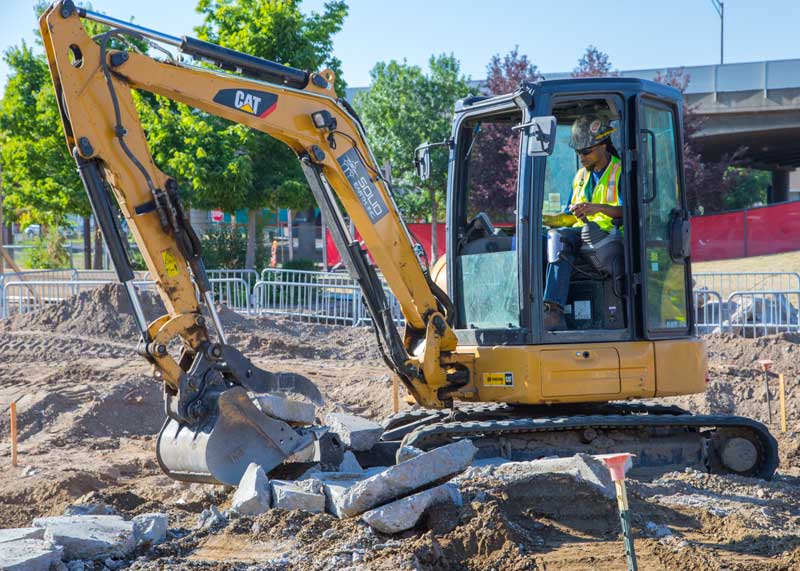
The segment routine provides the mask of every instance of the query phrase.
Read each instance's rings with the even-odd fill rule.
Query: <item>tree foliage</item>
[[[254,209],[266,205],[275,210],[281,207],[302,208],[313,205],[313,200],[293,152],[282,143],[267,135],[162,99],[160,108],[146,121],[155,156],[191,191],[191,203],[202,208],[216,207],[229,211],[245,208]],[[336,88],[341,93],[345,86],[340,73],[340,61],[333,56],[332,36],[340,30],[348,9],[343,1],[328,2],[322,14],[302,15],[299,0],[272,1],[268,0],[200,0],[197,10],[205,20],[196,30],[200,39],[301,69],[313,71],[328,67],[337,75]]]
[[[613,77],[619,75],[618,71],[612,69],[609,55],[590,44],[578,62],[578,66],[573,69],[572,78],[604,77]]]
[[[398,204],[406,218],[433,221],[443,207],[445,198],[448,154],[446,146],[431,149],[431,178],[423,182],[416,175],[413,163],[414,149],[424,141],[437,142],[450,138],[454,105],[457,100],[472,93],[466,77],[461,74],[459,62],[451,55],[431,56],[427,75],[420,67],[394,61],[377,63],[371,71],[371,88],[356,95],[354,104],[364,122],[370,145],[379,163],[390,162],[398,194]]]
[[[65,142],[61,121],[47,64],[43,55],[38,54],[23,42],[20,46],[11,47],[3,57],[10,71],[0,109],[0,157],[2,161],[2,180],[5,214],[8,218],[25,224],[36,222],[48,225],[60,225],[69,213],[88,215],[90,211],[88,201]]]
[[[517,182],[519,162],[520,131],[512,132],[508,124],[484,123],[476,137],[476,141],[471,162],[479,167],[470,169],[470,204],[475,210],[487,212],[497,219],[504,219],[516,208]],[[537,67],[516,47],[503,57],[494,54],[487,67],[486,87],[493,96],[513,92],[524,82],[533,82],[543,79]]]

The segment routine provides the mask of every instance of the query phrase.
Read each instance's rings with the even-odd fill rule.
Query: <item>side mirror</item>
[[[430,179],[431,164],[430,151],[431,146],[430,143],[426,142],[415,149],[414,159],[414,163],[417,176],[423,181]]]
[[[528,156],[537,157],[543,157],[551,155],[554,149],[556,137],[557,121],[555,116],[532,117],[531,122],[527,124],[529,136],[527,152]]]
[[[431,174],[431,164],[430,149],[436,147],[447,147],[452,149],[454,145],[453,139],[448,139],[443,141],[432,143],[426,142],[416,148],[414,155],[414,163],[417,176],[423,181],[428,180]]]

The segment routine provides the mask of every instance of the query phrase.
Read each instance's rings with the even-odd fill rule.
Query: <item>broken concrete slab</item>
[[[267,415],[293,424],[310,425],[314,423],[316,414],[316,407],[312,404],[294,400],[271,394],[256,396],[256,404],[259,409]]]
[[[477,450],[470,440],[465,439],[432,450],[399,464],[390,467],[381,473],[356,483],[338,499],[337,511],[347,517],[351,517],[409,494],[414,491],[459,473],[468,467],[472,461]]]
[[[255,463],[250,463],[247,469],[241,479],[238,487],[233,497],[231,508],[240,514],[252,516],[261,514],[270,509],[272,499],[272,495],[269,481],[262,467]]]
[[[383,428],[380,424],[358,416],[345,413],[329,413],[324,420],[329,427],[331,431],[338,434],[344,444],[351,450],[362,451],[370,449],[380,438],[383,432]]]
[[[357,482],[380,473],[388,468],[382,466],[367,469],[360,472],[329,472],[313,471],[304,476],[304,480],[296,482],[296,484],[301,484],[305,481],[311,479],[318,481],[321,486],[322,492],[325,496],[325,505],[326,511],[340,518],[346,517],[338,509],[342,495],[353,485]]]
[[[363,471],[361,466],[352,451],[348,450],[344,452],[342,461],[339,467],[339,472],[344,472],[359,473]]]
[[[134,527],[133,522],[125,521],[121,516],[107,515],[87,515],[83,516],[62,516],[39,518],[33,519],[33,526],[45,529],[45,539],[62,546],[64,550],[64,559],[68,561],[74,559],[123,558],[130,554],[135,548]]]
[[[481,462],[482,466],[473,466],[452,480],[456,483],[467,482],[478,477],[491,477],[505,483],[510,483],[526,480],[538,475],[549,474],[567,474],[579,481],[588,483],[610,499],[615,499],[615,488],[607,468],[602,461],[585,454],[577,454],[571,457],[553,458],[522,462],[512,462],[502,459],[495,461],[491,459],[486,459]]]
[[[222,513],[219,510],[213,503],[208,509],[204,509],[198,517],[197,528],[209,529],[227,524],[227,517]]]
[[[325,495],[311,490],[316,489],[321,489],[320,481],[312,480],[305,480],[301,482],[289,482],[273,480],[271,483],[273,502],[273,507],[289,510],[299,510],[314,513],[323,513],[325,510]]]
[[[44,529],[35,527],[29,527],[27,528],[22,528],[0,529],[0,544],[26,539],[44,539]]]
[[[51,567],[62,563],[63,547],[41,539],[26,538],[5,543],[0,548],[0,571],[50,571]]]
[[[168,528],[169,516],[165,513],[146,513],[134,517],[132,521],[134,525],[134,535],[137,546],[144,545],[157,545],[161,543],[166,539],[166,535]]]
[[[111,506],[100,502],[89,502],[91,503],[74,504],[67,507],[64,511],[64,516],[98,515],[115,515],[114,510]]]
[[[406,497],[368,511],[362,515],[362,519],[377,531],[388,534],[398,533],[416,526],[423,515],[430,509],[443,504],[461,507],[463,502],[461,492],[456,485],[447,483]]]
[[[396,455],[396,463],[398,464],[420,455],[424,453],[424,451],[416,447],[412,446],[402,446],[397,449]]]

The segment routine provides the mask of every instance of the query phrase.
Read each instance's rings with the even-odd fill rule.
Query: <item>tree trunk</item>
[[[248,213],[248,227],[246,252],[245,267],[248,269],[255,269],[255,260],[257,233],[257,222],[259,211],[251,208]]]
[[[103,270],[103,238],[101,230],[96,226],[94,234],[94,253],[93,260],[92,269],[97,270]]]
[[[438,234],[437,230],[438,206],[435,196],[435,190],[429,188],[429,195],[431,203],[431,230],[432,234],[431,241],[431,257],[429,262],[432,266],[438,258]]]
[[[84,258],[84,269],[92,269],[92,258],[91,229],[91,216],[83,216],[83,236]]]

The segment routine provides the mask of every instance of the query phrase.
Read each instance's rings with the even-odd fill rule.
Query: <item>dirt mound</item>
[[[33,312],[18,314],[0,323],[0,331],[41,331],[71,333],[78,335],[118,339],[129,339],[134,342],[138,337],[138,331],[133,315],[133,311],[125,289],[121,284],[107,284],[90,290],[82,292],[63,301]],[[139,296],[146,318],[152,320],[166,312],[158,295],[148,291],[140,291]]]
[[[311,359],[331,359],[380,361],[376,340],[371,329],[313,324],[271,316],[245,316],[219,305],[217,310],[230,343],[255,356],[274,358]],[[0,332],[13,333],[37,332],[69,334],[82,337],[137,342],[138,331],[126,290],[121,284],[106,284],[37,311],[17,315],[0,322]],[[146,290],[138,293],[147,320],[151,321],[165,313],[165,308],[158,295]],[[0,352],[14,349],[17,344],[4,335],[0,340]],[[25,349],[31,349],[30,343],[36,344],[39,340],[25,341]]]
[[[776,335],[753,339],[744,338],[730,335],[711,335],[706,338],[709,357],[709,380],[706,393],[676,398],[670,400],[695,412],[707,414],[730,414],[744,416],[767,422],[768,416],[764,375],[758,361],[762,359],[771,359],[774,363],[768,380],[773,414],[773,431],[778,425],[778,384],[777,373],[784,373],[786,382],[787,419],[794,428],[800,420],[800,335],[793,333],[784,333]]]

